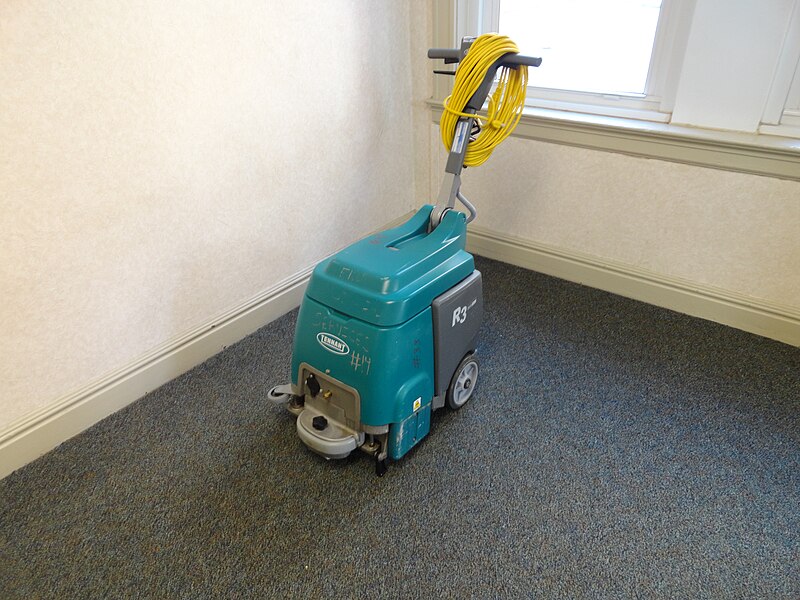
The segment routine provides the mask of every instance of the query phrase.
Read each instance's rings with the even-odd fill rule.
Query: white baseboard
[[[166,342],[132,363],[18,420],[0,432],[0,480],[4,477],[165,383],[173,379],[291,310],[299,306],[314,265],[312,265],[279,282],[256,296],[190,332]],[[416,211],[412,211],[394,219],[374,232],[396,226],[406,221]]]
[[[144,395],[206,360],[227,347],[298,306],[313,268],[309,267],[263,292],[254,298],[184,335],[163,344],[138,360],[14,423],[0,434],[0,479],[35,459]]]
[[[800,346],[800,310],[795,307],[781,305],[674,277],[666,276],[594,256],[577,253],[498,233],[484,228],[470,226],[467,247],[470,252],[546,274],[726,325],[796,346]]]

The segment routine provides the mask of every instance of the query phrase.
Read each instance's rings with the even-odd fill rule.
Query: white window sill
[[[542,108],[526,108],[522,118],[513,135],[518,137],[647,157],[720,169],[736,171],[800,181],[800,139],[770,135],[706,129],[619,117],[597,115]],[[441,102],[429,100],[434,122],[438,122],[442,112]]]
[[[800,140],[800,122],[796,123],[797,124],[790,122],[785,124],[777,125],[762,124],[759,129],[759,133],[764,134],[782,136],[792,138],[796,141]]]

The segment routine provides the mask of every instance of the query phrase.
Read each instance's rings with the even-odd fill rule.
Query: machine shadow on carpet
[[[296,435],[293,416],[264,399],[269,387],[288,380],[295,310],[0,481],[0,598],[356,598],[800,598],[800,350],[778,342],[490,260],[475,259],[485,279],[485,319],[478,348],[482,371],[474,397],[458,412],[442,409],[434,414],[431,434],[379,479],[369,458],[358,451],[343,461],[328,462],[307,450]]]

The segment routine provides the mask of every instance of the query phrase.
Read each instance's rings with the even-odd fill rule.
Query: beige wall
[[[0,323],[0,428],[136,360],[150,350],[207,322],[415,206],[414,162],[426,170],[430,155],[412,152],[416,138],[426,150],[428,79],[421,71],[430,25],[424,2],[369,1],[242,2],[152,0],[62,3],[12,0],[0,4]],[[423,46],[421,57],[410,62],[412,44]],[[415,189],[426,190],[424,179]]]
[[[497,232],[679,278],[800,309],[800,183],[517,138],[509,138],[482,167],[465,171],[463,189],[466,196],[475,203],[480,213],[475,224]],[[443,169],[446,153],[439,142],[432,163],[431,189],[438,189],[438,174]],[[434,125],[430,131],[433,146],[438,138],[438,127]]]

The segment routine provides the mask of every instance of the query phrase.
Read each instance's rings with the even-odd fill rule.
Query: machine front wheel
[[[446,400],[449,407],[454,410],[458,409],[466,403],[472,395],[477,383],[479,369],[478,362],[473,353],[470,353],[465,356],[455,371],[446,395]]]
[[[267,399],[276,404],[283,404],[289,402],[292,397],[291,391],[291,387],[287,385],[278,385],[270,389],[267,393]]]

